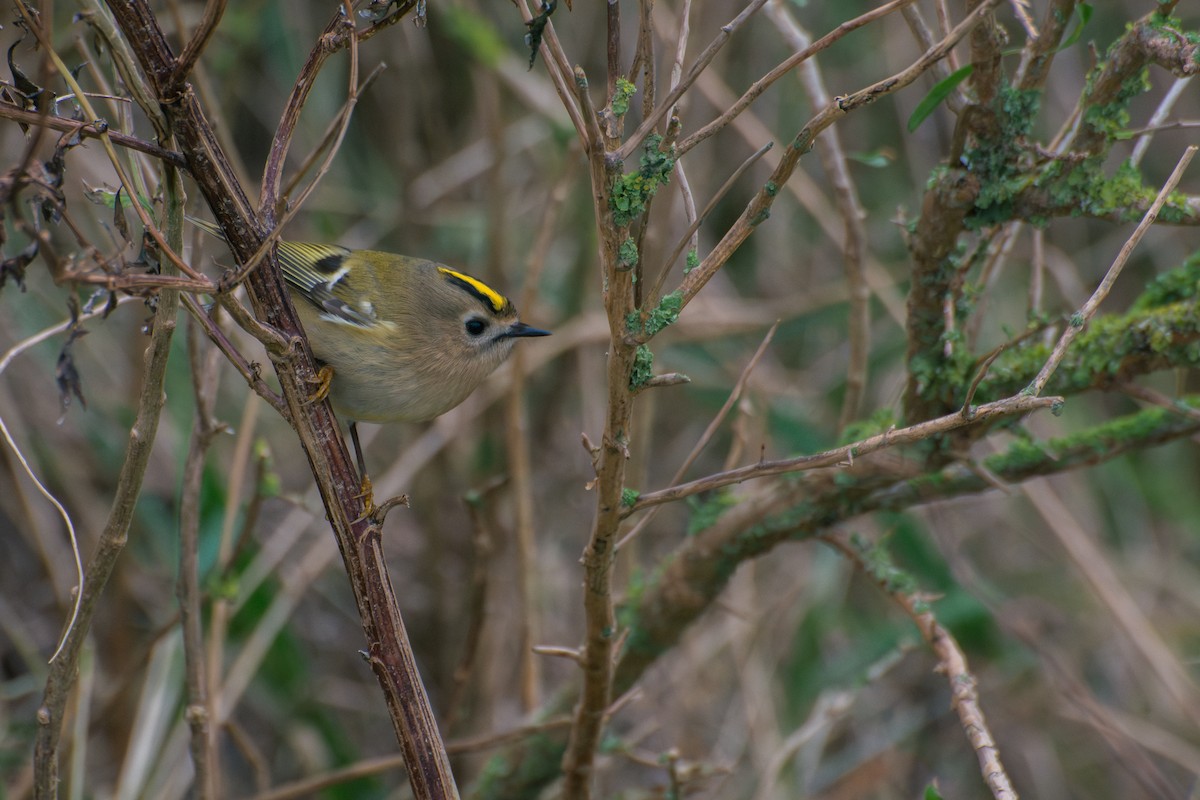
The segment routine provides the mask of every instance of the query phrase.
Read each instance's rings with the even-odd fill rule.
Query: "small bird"
[[[457,406],[509,356],[517,339],[551,334],[521,322],[512,302],[479,279],[434,261],[378,251],[349,249],[332,245],[279,241],[277,250],[279,263],[313,353],[322,364],[317,400],[327,394],[336,412],[348,420],[366,493],[369,489],[355,422],[429,421]],[[201,229],[223,238],[221,228],[205,221],[193,220]]]

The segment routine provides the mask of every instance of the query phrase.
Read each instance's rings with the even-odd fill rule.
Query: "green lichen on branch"
[[[646,345],[642,344],[638,346],[635,353],[633,365],[629,381],[629,391],[634,392],[640,391],[650,380],[653,376],[654,355]]]
[[[1085,109],[1080,124],[1097,136],[1109,140],[1115,139],[1130,123],[1129,106],[1133,99],[1150,90],[1151,86],[1148,67],[1140,66],[1132,71],[1121,80],[1116,91],[1106,98],[1107,102],[1090,104]],[[1093,97],[1097,89],[1097,81],[1105,75],[1107,63],[1101,63],[1089,74],[1084,96]],[[1109,50],[1109,58],[1114,55],[1121,44],[1120,40]]]
[[[619,245],[617,265],[619,269],[626,270],[632,269],[638,263],[639,257],[636,243],[632,237],[628,237]]]
[[[935,403],[937,407],[945,409],[953,408],[963,402],[959,395],[973,378],[976,359],[966,348],[961,333],[957,332],[945,333],[939,338],[942,343],[949,341],[952,345],[947,357],[944,348],[932,348],[913,354],[908,363],[909,378],[921,400]]]
[[[1147,285],[1142,294],[1131,306],[1131,311],[1142,312],[1179,302],[1195,300],[1200,292],[1200,252],[1191,256],[1179,267],[1157,276]]]
[[[647,317],[644,326],[644,333],[651,338],[670,325],[677,321],[682,309],[683,299],[682,292],[676,291],[664,296]]]
[[[1155,198],[1159,187],[1146,184],[1137,168],[1126,162],[1110,177],[1104,167],[1114,142],[1127,138],[1131,103],[1151,88],[1149,66],[1153,62],[1179,74],[1187,52],[1200,53],[1189,44],[1194,36],[1152,16],[1130,25],[1087,76],[1078,135],[1073,140],[1071,150],[1053,159],[1027,141],[1040,104],[1039,92],[1004,86],[988,115],[978,115],[989,121],[973,144],[965,148],[959,165],[981,182],[977,200],[965,222],[967,229],[978,230],[1017,219],[1040,225],[1057,216],[1086,216],[1123,221],[1138,221]],[[1193,222],[1196,213],[1182,193],[1174,193],[1159,214],[1163,223]]]
[[[1015,216],[1029,218],[1034,223],[1044,223],[1049,216],[1089,216],[1123,222],[1139,222],[1158,195],[1159,187],[1147,184],[1138,169],[1129,162],[1123,163],[1111,177],[1104,174],[1103,157],[1093,157],[1077,162],[1055,161],[1046,165],[1031,185],[1031,191],[1019,199]],[[1182,192],[1170,193],[1157,218],[1164,223],[1180,224],[1194,220],[1195,212]]]
[[[1072,344],[1069,351],[1045,390],[1046,394],[1067,395],[1109,386],[1137,376],[1172,368],[1200,366],[1200,309],[1193,300],[1137,309],[1124,314],[1105,315],[1093,318]],[[1050,346],[1040,341],[1020,344],[1005,352],[992,363],[976,394],[976,403],[994,400],[1017,393],[1032,380],[1050,355]]]
[[[683,307],[683,292],[675,291],[662,297],[656,307],[646,312],[636,310],[629,313],[626,319],[626,329],[633,336],[648,340],[678,320]]]
[[[610,189],[609,204],[614,223],[619,227],[627,226],[645,211],[647,203],[660,186],[668,182],[676,159],[673,145],[661,151],[662,136],[652,135],[647,137],[639,168],[636,172],[623,174],[616,177]]]
[[[1128,452],[1156,446],[1194,434],[1200,426],[1195,420],[1166,408],[1151,407],[1086,429],[1068,436],[1038,441],[1027,435],[1021,436],[1005,450],[984,458],[982,471],[975,465],[955,463],[937,472],[902,481],[874,493],[862,503],[867,510],[903,510],[918,504],[987,490],[995,487],[995,482],[983,476],[990,475],[1006,483],[1013,483],[1044,475],[1061,474],[1083,466],[1094,465]],[[1192,395],[1175,401],[1181,410],[1200,408],[1200,396]]]
[[[914,577],[910,574],[896,566],[885,546],[882,542],[872,542],[858,534],[852,534],[849,538],[849,544],[856,555],[863,570],[887,592],[911,597],[917,595],[918,585]],[[924,613],[929,610],[927,602],[915,596],[913,606],[916,613]]]
[[[974,208],[965,220],[968,228],[984,227],[1012,218],[1012,199],[1030,183],[1030,169],[1034,162],[1032,152],[1026,140],[1040,108],[1041,91],[1004,86],[998,93],[992,109],[990,135],[979,138],[972,146],[965,148],[961,160],[961,166],[980,180],[980,186]]]
[[[1012,474],[1025,478],[1061,471],[1085,464],[1095,463],[1123,452],[1153,446],[1177,437],[1183,431],[1195,427],[1196,423],[1169,409],[1154,407],[1123,416],[1070,435],[1041,441],[1029,437],[1019,438],[1005,451],[988,457],[984,462],[986,468],[1004,480]],[[1200,408],[1200,397],[1190,396],[1175,401],[1181,410]]]
[[[629,101],[636,92],[636,85],[623,77],[619,77],[616,82],[615,91],[610,106],[612,112],[617,118],[622,117],[628,112],[629,106]]]
[[[1172,368],[1200,366],[1200,254],[1194,255],[1175,270],[1160,275],[1126,313],[1094,316],[1077,337],[1045,390],[1046,394],[1069,395],[1110,386],[1133,377]],[[942,334],[954,345],[948,358],[940,346],[913,355],[909,362],[909,373],[923,399],[944,408],[954,408],[964,403],[966,392],[981,365],[980,360],[967,352],[959,336]],[[973,398],[976,404],[992,401],[1017,394],[1031,382],[1051,353],[1051,345],[1030,336],[1004,352],[991,363]],[[1083,323],[1082,317],[1071,316],[1064,324]]]

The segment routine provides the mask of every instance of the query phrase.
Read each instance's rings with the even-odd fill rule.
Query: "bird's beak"
[[[550,331],[535,328],[519,321],[511,325],[504,335],[511,338],[524,337],[538,337],[551,335]]]

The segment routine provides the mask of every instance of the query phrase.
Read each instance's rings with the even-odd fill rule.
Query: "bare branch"
[[[870,546],[843,534],[826,534],[820,538],[833,546],[876,582],[885,593],[907,612],[939,660],[937,671],[945,677],[950,686],[953,706],[970,743],[977,756],[984,781],[996,800],[1017,800],[1018,796],[1000,759],[999,750],[979,704],[976,679],[970,671],[965,655],[950,631],[939,622],[928,606],[929,599],[914,591],[908,591],[898,586],[891,569],[881,566],[872,554]]]
[[[946,56],[955,45],[986,17],[1000,0],[985,0],[941,41],[903,71],[847,96],[837,98],[808,122],[784,152],[783,156],[767,181],[740,216],[705,259],[685,277],[679,288],[685,306],[696,295],[753,231],[756,227],[767,219],[776,196],[793,172],[800,157],[810,150],[817,136],[836,121],[858,108],[905,87],[926,71],[930,66]],[[819,40],[811,47],[816,48],[825,40]],[[680,145],[680,150],[686,150],[686,141]]]
[[[154,143],[120,132],[108,130],[103,122],[84,123],[61,117],[45,115],[38,112],[24,110],[10,103],[0,100],[0,118],[4,118],[32,126],[41,126],[49,129],[76,134],[89,138],[98,139],[106,135],[118,146],[145,153],[179,168],[187,168],[187,162],[181,153],[164,148]]]
[[[1038,409],[1051,408],[1064,401],[1058,397],[1017,396],[976,407],[968,416],[958,412],[904,428],[894,429],[858,442],[811,455],[773,461],[765,461],[726,471],[664,489],[641,494],[622,516],[656,505],[677,500],[703,492],[752,479],[839,465],[850,465],[856,459],[877,451],[903,444],[913,443],[968,426],[1006,417],[1022,415]]]
[[[753,84],[737,101],[717,118],[679,143],[678,150],[681,155],[723,128],[739,115],[772,84],[801,63],[827,48],[848,34],[897,10],[911,4],[915,0],[892,0],[883,6],[840,24],[827,34],[791,56]]]
[[[174,72],[168,81],[173,84],[182,83],[187,79],[215,30],[223,14],[228,0],[208,0],[200,23],[185,47],[176,64]]]
[[[646,137],[672,109],[686,91],[704,71],[733,34],[754,14],[762,7],[766,0],[752,0],[733,20],[722,27],[720,32],[699,56],[688,71],[671,89],[650,115],[646,116],[642,123],[617,151],[615,155],[618,161],[623,162],[636,152]]]

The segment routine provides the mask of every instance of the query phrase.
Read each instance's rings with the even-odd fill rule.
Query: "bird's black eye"
[[[478,318],[472,317],[465,322],[465,329],[468,334],[473,337],[477,337],[484,333],[487,327],[485,322]]]

